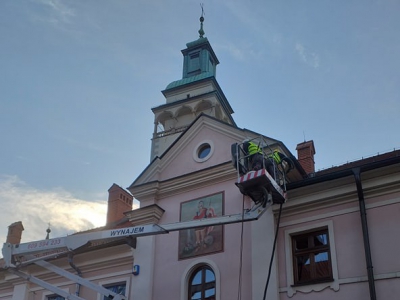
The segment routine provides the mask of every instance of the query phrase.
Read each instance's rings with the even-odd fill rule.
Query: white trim
[[[337,263],[335,246],[333,226],[333,221],[331,220],[330,220],[316,224],[308,225],[301,227],[290,229],[284,231],[285,237],[285,245],[286,267],[286,279],[287,285],[286,290],[289,297],[291,297],[298,291],[304,293],[308,293],[312,291],[320,291],[328,287],[329,287],[335,291],[339,291],[339,284]],[[292,249],[292,242],[291,235],[295,233],[300,233],[309,230],[317,229],[323,227],[328,227],[330,249],[333,281],[329,282],[299,286],[294,286],[293,270]]]
[[[214,143],[210,140],[204,140],[196,145],[193,152],[193,159],[197,162],[201,163],[207,161],[212,155],[214,151]],[[206,145],[207,143],[210,147],[210,151],[207,156],[203,158],[199,158],[198,156],[200,148],[204,145]]]
[[[348,208],[323,214],[315,215],[306,218],[298,219],[291,221],[283,222],[280,224],[280,228],[298,224],[303,223],[319,220],[341,215],[357,212],[359,212],[358,199],[357,202],[354,202],[358,205],[351,208]],[[384,200],[386,201],[381,201],[376,203],[366,204],[366,209],[371,209],[400,203],[400,198],[393,198],[395,199]]]
[[[346,284],[351,284],[355,283],[368,282],[368,277],[366,276],[360,276],[356,277],[352,277],[342,278],[337,281],[339,281],[339,285]],[[374,274],[374,277],[375,281],[383,280],[400,278],[400,270],[399,272],[395,272],[378,274]],[[280,288],[279,293],[284,293],[288,291],[288,287],[282,287],[284,288]]]
[[[203,265],[208,265],[214,272],[216,284],[216,292],[215,296],[216,296],[215,300],[221,300],[220,295],[221,288],[220,273],[219,269],[216,264],[212,261],[208,259],[198,259],[194,261],[193,261],[187,266],[182,275],[181,280],[181,295],[180,299],[183,300],[187,300],[188,285],[189,279],[192,274],[192,273],[198,266]]]

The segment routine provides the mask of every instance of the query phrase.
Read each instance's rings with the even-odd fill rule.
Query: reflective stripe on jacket
[[[258,153],[262,154],[262,152],[261,148],[256,145],[255,143],[251,142],[250,141],[248,148],[248,154],[251,155]]]
[[[275,150],[272,155],[271,155],[273,159],[274,159],[277,164],[280,164],[281,162],[281,157],[279,152]]]

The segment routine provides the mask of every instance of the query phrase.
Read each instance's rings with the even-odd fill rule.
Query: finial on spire
[[[49,235],[51,231],[50,227],[50,223],[48,223],[48,227],[46,231],[47,232],[46,239],[49,239]]]
[[[202,13],[200,19],[200,28],[198,32],[199,32],[199,37],[202,38],[203,38],[205,31],[204,33],[203,27],[204,15],[205,15],[203,6],[205,5],[202,3],[200,3],[200,6],[202,10]]]

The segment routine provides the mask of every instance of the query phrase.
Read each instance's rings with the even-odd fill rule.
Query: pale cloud
[[[317,53],[307,51],[304,46],[300,43],[296,43],[295,48],[295,49],[299,56],[302,61],[308,65],[309,65],[316,69],[319,67],[320,61],[318,54],[315,54]]]
[[[227,50],[233,58],[240,61],[244,60],[245,56],[245,54],[243,50],[232,44],[230,44],[225,46],[224,45],[225,50]]]
[[[55,25],[59,25],[61,23],[71,23],[73,18],[76,15],[74,10],[66,5],[66,1],[56,0],[32,0],[36,3],[43,6],[45,8],[47,8],[46,12],[41,15],[35,15],[34,19],[51,23]]]
[[[60,188],[49,190],[39,190],[28,185],[21,180],[16,176],[0,175],[0,204],[1,206],[0,215],[2,227],[0,230],[0,237],[1,241],[5,242],[9,225],[21,220],[25,229],[22,236],[22,242],[44,239],[46,235],[46,230],[50,222],[51,225],[51,237],[63,236],[77,232],[103,226],[105,225],[107,207],[106,198],[91,202],[76,198],[70,193]]]
[[[295,46],[295,48],[301,59],[305,62],[307,62],[307,58],[306,58],[304,46],[301,44],[297,43]]]

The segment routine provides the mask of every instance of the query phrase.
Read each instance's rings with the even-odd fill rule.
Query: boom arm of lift
[[[46,261],[68,253],[78,249],[92,242],[106,242],[124,239],[127,237],[137,237],[149,235],[165,234],[169,232],[200,227],[236,223],[257,220],[270,206],[257,205],[250,210],[246,210],[242,213],[202,219],[190,221],[160,225],[153,224],[86,233],[71,235],[64,237],[36,241],[14,245],[9,243],[4,243],[2,251],[5,264],[4,267],[9,272],[22,278],[38,285],[67,299],[76,300],[85,300],[78,296],[71,294],[32,275],[22,272],[19,268],[32,264],[38,265],[62,276],[74,282],[78,283],[114,300],[121,300],[126,298],[89,281],[65,270],[61,269]]]
[[[164,234],[173,231],[216,225],[220,225],[257,220],[272,204],[279,203],[284,203],[286,200],[286,193],[265,169],[257,171],[249,172],[238,177],[237,185],[242,194],[250,196],[255,203],[254,208],[245,210],[241,213],[210,218],[160,225],[154,224],[115,229],[71,235],[65,237],[41,240],[27,243],[17,244],[4,243],[2,250],[4,261],[4,268],[9,272],[26,280],[34,283],[67,299],[78,300],[84,300],[83,298],[65,291],[32,275],[22,272],[20,268],[31,264],[35,264],[77,283],[87,287],[111,299],[118,300],[126,299],[124,295],[119,295],[105,288],[60,268],[48,262],[47,260],[63,255],[67,254],[93,242],[110,242],[125,239],[128,237],[137,237],[149,235]]]

